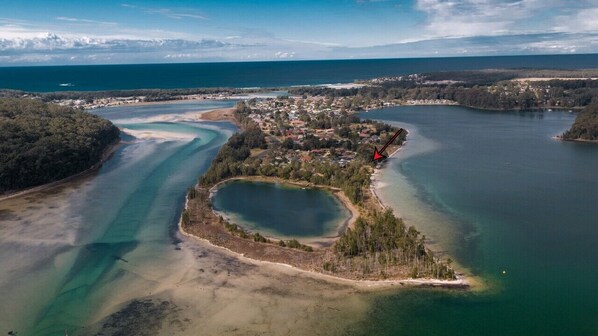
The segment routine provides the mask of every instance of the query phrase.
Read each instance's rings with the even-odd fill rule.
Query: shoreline
[[[177,224],[180,234],[184,237],[205,243],[224,252],[237,259],[257,265],[270,265],[282,268],[291,269],[304,274],[310,277],[336,283],[345,283],[359,289],[372,290],[378,289],[382,290],[399,287],[424,288],[441,288],[459,290],[469,290],[473,288],[478,288],[477,282],[471,281],[472,279],[466,277],[458,276],[456,280],[445,280],[426,278],[417,278],[373,280],[359,280],[346,278],[300,268],[286,263],[276,262],[252,258],[247,256],[243,253],[236,252],[226,247],[215,244],[209,240],[195,235],[186,231],[183,227],[181,218]],[[189,200],[185,197],[184,211],[187,209]]]
[[[190,112],[193,113],[197,113],[197,119],[204,121],[227,121],[233,123],[236,127],[242,128],[242,126],[239,122],[234,115],[235,107],[231,107],[229,108],[220,108],[211,110],[196,112]]]
[[[598,140],[592,140],[579,138],[573,139],[566,139],[559,135],[554,136],[552,138],[556,140],[570,142],[579,143],[583,143],[598,144]]]
[[[0,201],[10,199],[16,197],[27,195],[32,193],[45,191],[60,187],[69,182],[75,181],[80,178],[84,178],[99,170],[102,166],[114,153],[121,143],[120,136],[117,141],[106,148],[99,161],[87,169],[78,173],[56,181],[33,187],[0,195]]]
[[[448,280],[421,278],[410,278],[405,270],[398,269],[389,279],[385,276],[381,277],[364,277],[351,273],[336,273],[331,274],[320,269],[320,262],[328,260],[334,255],[330,247],[337,241],[343,231],[354,223],[361,213],[371,207],[378,207],[382,210],[389,208],[384,203],[376,192],[376,177],[384,167],[385,162],[373,169],[374,181],[370,182],[368,189],[371,195],[366,198],[363,209],[359,209],[345,197],[339,196],[343,193],[336,187],[314,185],[306,181],[291,181],[275,177],[259,176],[239,176],[223,180],[207,188],[200,188],[206,195],[208,202],[202,205],[195,200],[189,199],[186,195],[183,213],[190,214],[191,218],[187,217],[186,222],[183,226],[183,214],[179,220],[179,230],[183,235],[206,241],[210,244],[228,251],[236,256],[245,258],[258,262],[288,266],[304,272],[328,278],[358,283],[393,284],[391,285],[411,283],[421,286],[443,286],[457,288],[472,288],[474,284],[476,289],[482,288],[480,280],[472,276],[468,276],[462,272],[456,272],[456,280]],[[332,191],[337,198],[352,214],[346,226],[341,226],[341,230],[331,243],[325,244],[320,243],[314,252],[309,252],[277,246],[276,242],[264,243],[255,242],[251,239],[245,239],[224,228],[223,221],[233,224],[226,216],[213,208],[210,201],[218,187],[233,180],[241,180],[269,182],[273,182],[304,187],[317,187]],[[200,118],[206,120],[224,120],[239,123],[233,115],[225,113],[233,109],[224,110],[220,109],[201,114]],[[388,157],[394,157],[402,147],[398,145],[395,149],[391,147],[392,152]]]
[[[387,162],[385,161],[379,165],[374,168],[374,171],[371,176],[371,182],[369,188],[376,201],[382,209],[386,209],[391,207],[386,206],[379,195],[376,189],[379,189],[379,185],[380,181],[378,177],[382,173],[382,169],[386,166]],[[403,144],[396,149],[390,154],[388,156],[387,160],[391,158],[401,150],[403,146],[407,144],[407,139]],[[396,217],[402,217],[397,212]],[[404,129],[408,132],[410,130]]]
[[[475,277],[458,272],[455,280],[447,280],[427,278],[407,278],[405,273],[395,274],[396,278],[361,278],[350,274],[329,274],[320,270],[314,262],[331,255],[330,244],[309,252],[279,247],[272,243],[268,244],[257,243],[259,247],[252,246],[256,242],[238,237],[225,230],[219,222],[196,222],[190,225],[187,231],[183,226],[182,215],[178,223],[178,228],[183,236],[194,238],[226,251],[239,259],[248,260],[256,264],[266,264],[289,268],[324,280],[348,283],[360,288],[390,288],[396,286],[427,287],[466,290],[480,290],[484,288],[483,282]],[[304,181],[290,181],[278,178],[259,176],[241,176],[227,179],[219,182],[209,188],[204,190],[207,194],[208,199],[212,197],[214,192],[223,184],[235,180],[243,180],[269,182],[275,182],[304,187],[318,187],[332,191],[338,198],[338,194],[333,192],[339,188],[327,186],[317,186]],[[360,211],[347,199],[343,201],[343,205],[349,208],[344,201],[348,201],[354,211],[351,219],[356,219],[360,215]],[[194,213],[193,209],[190,205],[190,199],[185,196],[185,203],[183,212]],[[211,215],[217,218],[221,215],[210,205]],[[389,157],[396,154],[401,147],[397,147]],[[334,237],[333,242],[337,241],[338,237]],[[383,203],[381,207],[386,208]]]

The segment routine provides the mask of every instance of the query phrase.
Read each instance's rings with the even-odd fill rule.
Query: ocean
[[[34,92],[115,90],[146,89],[156,88],[161,89],[221,87],[245,88],[262,87],[278,87],[340,83],[350,83],[354,80],[426,72],[491,68],[546,68],[573,69],[594,68],[598,67],[598,56],[593,54],[587,55],[551,55],[427,58],[356,60],[291,61],[169,64],[105,65],[15,67],[0,67],[0,89],[10,89]]]

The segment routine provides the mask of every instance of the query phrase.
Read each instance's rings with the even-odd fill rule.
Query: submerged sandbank
[[[182,225],[182,221],[179,221],[179,230],[183,236],[188,237],[203,243],[207,244],[243,261],[257,265],[269,266],[279,271],[284,271],[290,269],[307,275],[316,279],[325,280],[329,282],[347,285],[351,286],[357,289],[382,289],[391,288],[399,286],[432,287],[460,288],[464,289],[470,287],[470,282],[464,278],[459,278],[455,280],[447,280],[420,278],[415,279],[377,280],[361,280],[349,279],[314,271],[307,270],[285,263],[268,261],[251,258],[246,255],[215,244],[206,239],[194,235],[186,231]],[[187,207],[188,200],[184,206]]]

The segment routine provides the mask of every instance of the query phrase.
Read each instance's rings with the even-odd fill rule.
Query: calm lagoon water
[[[596,335],[598,331],[598,220],[598,176],[595,169],[598,165],[598,145],[556,141],[551,138],[570,126],[576,116],[563,112],[488,112],[449,106],[416,106],[391,108],[363,114],[367,118],[388,121],[410,129],[407,145],[390,163],[380,179],[383,184],[382,197],[410,224],[414,224],[433,240],[436,248],[449,253],[466,269],[487,279],[491,289],[482,293],[454,293],[441,291],[413,290],[394,295],[381,295],[375,299],[365,324],[356,325],[354,334],[407,335]]]
[[[351,215],[335,196],[324,190],[291,186],[284,186],[280,184],[273,183],[234,181],[220,187],[213,198],[214,207],[228,216],[236,223],[250,230],[269,236],[289,238],[298,238],[328,236],[336,236],[341,226]]]

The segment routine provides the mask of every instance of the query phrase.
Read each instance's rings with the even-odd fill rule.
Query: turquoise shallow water
[[[250,230],[277,237],[294,238],[329,236],[336,236],[341,226],[350,216],[348,210],[332,195],[326,191],[315,189],[305,189],[298,187],[269,183],[237,181],[223,185],[213,197],[213,203],[215,208],[234,218],[234,222]]]
[[[596,335],[598,331],[598,259],[597,242],[598,181],[594,168],[598,163],[598,146],[561,142],[550,139],[573,123],[574,115],[561,112],[485,112],[457,107],[401,107],[369,112],[365,117],[391,121],[411,130],[406,146],[381,174],[383,199],[432,239],[433,246],[453,256],[464,267],[488,280],[491,289],[481,293],[422,290],[406,290],[364,295],[347,294],[343,305],[317,312],[323,321],[325,313],[337,318],[334,323],[337,328],[346,327],[345,334],[370,335]],[[116,110],[99,110],[95,113],[114,113],[115,120],[125,120],[131,129],[196,136],[170,140],[137,140],[125,135],[125,142],[94,177],[66,187],[67,191],[54,191],[0,203],[0,298],[0,332],[18,331],[20,335],[46,335],[83,334],[90,319],[110,308],[107,304],[152,295],[147,291],[160,286],[162,278],[178,270],[186,249],[175,251],[172,232],[180,211],[185,189],[201,174],[234,128],[221,123],[156,122],[147,124],[133,109],[120,115]],[[269,291],[257,285],[233,293],[225,273],[209,273],[216,281],[208,287],[203,277],[191,286],[199,292],[208,289],[203,301],[192,295],[184,310],[194,312],[195,305],[222,312],[215,324],[222,325],[261,303],[259,310],[272,309],[258,320],[289,321],[317,308],[295,311],[293,304],[305,304],[307,294],[322,295],[311,281],[294,296],[278,294],[282,288],[292,290],[299,277],[284,281],[272,280],[279,288]],[[368,301],[366,316],[344,317],[353,308],[351,299]],[[143,117],[186,112],[177,105],[175,113],[166,105]],[[231,301],[223,300],[220,307],[206,300],[216,294],[231,293]],[[214,271],[225,269],[235,258],[224,258],[216,263]],[[250,275],[240,273],[237,284],[253,281]],[[237,298],[245,295],[246,305],[234,308]],[[261,291],[271,301],[249,295]],[[242,320],[247,329],[258,319]],[[189,111],[202,110],[200,104],[191,106]],[[200,261],[190,268],[207,267]],[[317,325],[318,317],[309,321]]]
[[[78,334],[104,303],[104,293],[118,294],[122,289],[114,287],[120,278],[144,278],[144,270],[152,266],[151,260],[158,265],[175,251],[173,232],[180,213],[186,188],[194,183],[198,175],[206,169],[219,148],[234,131],[234,127],[224,123],[190,123],[184,122],[148,123],[140,122],[127,125],[137,130],[185,135],[184,139],[139,140],[123,134],[124,141],[94,177],[76,185],[74,192],[58,192],[55,204],[45,195],[28,196],[28,206],[11,205],[13,201],[0,203],[0,207],[7,220],[0,230],[0,249],[4,258],[2,262],[6,272],[0,276],[0,292],[7,300],[1,303],[0,331],[16,330],[21,335],[64,335],[65,330]],[[173,112],[168,105],[154,107],[154,115]],[[138,118],[150,116],[143,109],[137,116],[134,109],[128,108],[128,116]],[[192,111],[212,108],[211,104],[187,106]],[[115,115],[118,110],[108,109],[93,111],[99,114]],[[136,256],[138,250],[146,250],[141,261]],[[174,106],[173,110],[180,111],[182,106]],[[42,206],[50,204],[48,211]],[[26,263],[29,258],[35,262]],[[235,102],[227,102],[229,107]]]
[[[571,125],[575,115],[563,112],[487,112],[457,107],[435,106],[393,108],[367,113],[364,117],[389,121],[413,130],[404,149],[391,162],[380,180],[386,185],[382,190],[383,198],[412,223],[418,224],[417,217],[436,220],[423,226],[423,231],[465,267],[489,280],[490,289],[483,293],[455,293],[443,291],[413,290],[394,295],[381,295],[375,299],[365,325],[361,324],[352,328],[354,334],[406,335],[596,335],[598,331],[598,252],[595,245],[598,240],[598,177],[594,169],[598,164],[598,146],[557,141],[551,138]]]

